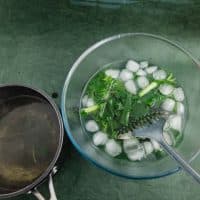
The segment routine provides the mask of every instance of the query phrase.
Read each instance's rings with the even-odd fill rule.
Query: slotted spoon
[[[158,119],[158,120],[151,124],[146,125],[142,127],[138,128],[134,130],[133,135],[136,137],[153,139],[158,142],[169,155],[178,163],[180,167],[193,177],[199,184],[200,182],[200,175],[197,171],[192,168],[190,164],[179,155],[175,150],[175,149],[170,146],[165,140],[162,133],[163,133],[163,128],[166,120],[163,118]]]

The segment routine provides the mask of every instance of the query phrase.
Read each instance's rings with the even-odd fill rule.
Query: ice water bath
[[[148,123],[152,123],[165,113],[166,121],[163,131],[163,136],[169,145],[176,147],[180,144],[183,139],[183,134],[186,112],[186,100],[183,89],[174,76],[170,71],[166,71],[163,66],[157,66],[147,61],[139,61],[129,60],[106,65],[89,79],[83,91],[81,102],[80,114],[83,127],[91,139],[91,143],[96,147],[104,151],[110,156],[120,159],[127,159],[131,161],[139,161],[145,159],[162,159],[166,154],[155,140],[136,138],[131,133],[135,128],[143,126]]]

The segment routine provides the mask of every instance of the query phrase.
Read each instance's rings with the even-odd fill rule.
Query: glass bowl
[[[96,165],[111,173],[128,178],[138,179],[159,178],[176,172],[180,169],[175,162],[168,156],[156,161],[145,160],[138,162],[134,162],[110,157],[103,151],[93,146],[91,139],[85,132],[81,125],[80,115],[78,111],[80,107],[80,103],[82,92],[87,81],[92,75],[104,66],[110,63],[131,59],[141,61],[146,60],[155,65],[160,66],[168,71],[171,71],[177,79],[180,84],[184,89],[187,100],[187,117],[184,132],[184,138],[181,144],[177,147],[177,151],[188,161],[194,159],[199,149],[199,131],[200,108],[199,104],[200,96],[200,73],[198,61],[188,52],[176,44],[162,37],[150,34],[142,33],[126,33],[104,39],[93,45],[82,54],[73,65],[66,79],[63,90],[62,99],[62,113],[65,127],[68,135],[71,141],[78,151],[87,159]]]

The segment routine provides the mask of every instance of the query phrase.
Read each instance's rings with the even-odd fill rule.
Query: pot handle
[[[52,176],[57,172],[57,167],[54,167],[51,174],[49,176],[49,182],[48,184],[50,196],[49,200],[57,200],[57,199],[54,187],[53,180]],[[29,193],[31,193],[39,200],[46,200],[44,196],[37,190],[37,188],[34,189],[34,190]]]

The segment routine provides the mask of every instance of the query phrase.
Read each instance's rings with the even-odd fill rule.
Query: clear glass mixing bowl
[[[138,60],[146,60],[153,64],[164,68],[167,70],[172,72],[180,84],[184,89],[187,100],[187,116],[184,133],[184,141],[178,146],[177,151],[187,160],[192,160],[198,151],[200,146],[199,131],[200,108],[199,104],[200,96],[200,66],[197,60],[188,52],[181,47],[166,39],[158,36],[144,33],[126,33],[107,38],[93,45],[82,54],[73,65],[65,81],[62,97],[62,113],[65,127],[68,135],[71,141],[76,148],[84,157],[92,162],[96,165],[114,174],[128,178],[141,179],[155,178],[165,176],[173,173],[179,170],[177,165],[170,157],[166,156],[165,158],[155,161],[146,160],[139,162],[134,162],[113,158],[108,155],[101,150],[93,147],[91,140],[87,135],[82,127],[78,110],[80,106],[80,101],[83,89],[86,83],[91,76],[100,69],[107,64],[119,61],[131,59]]]

